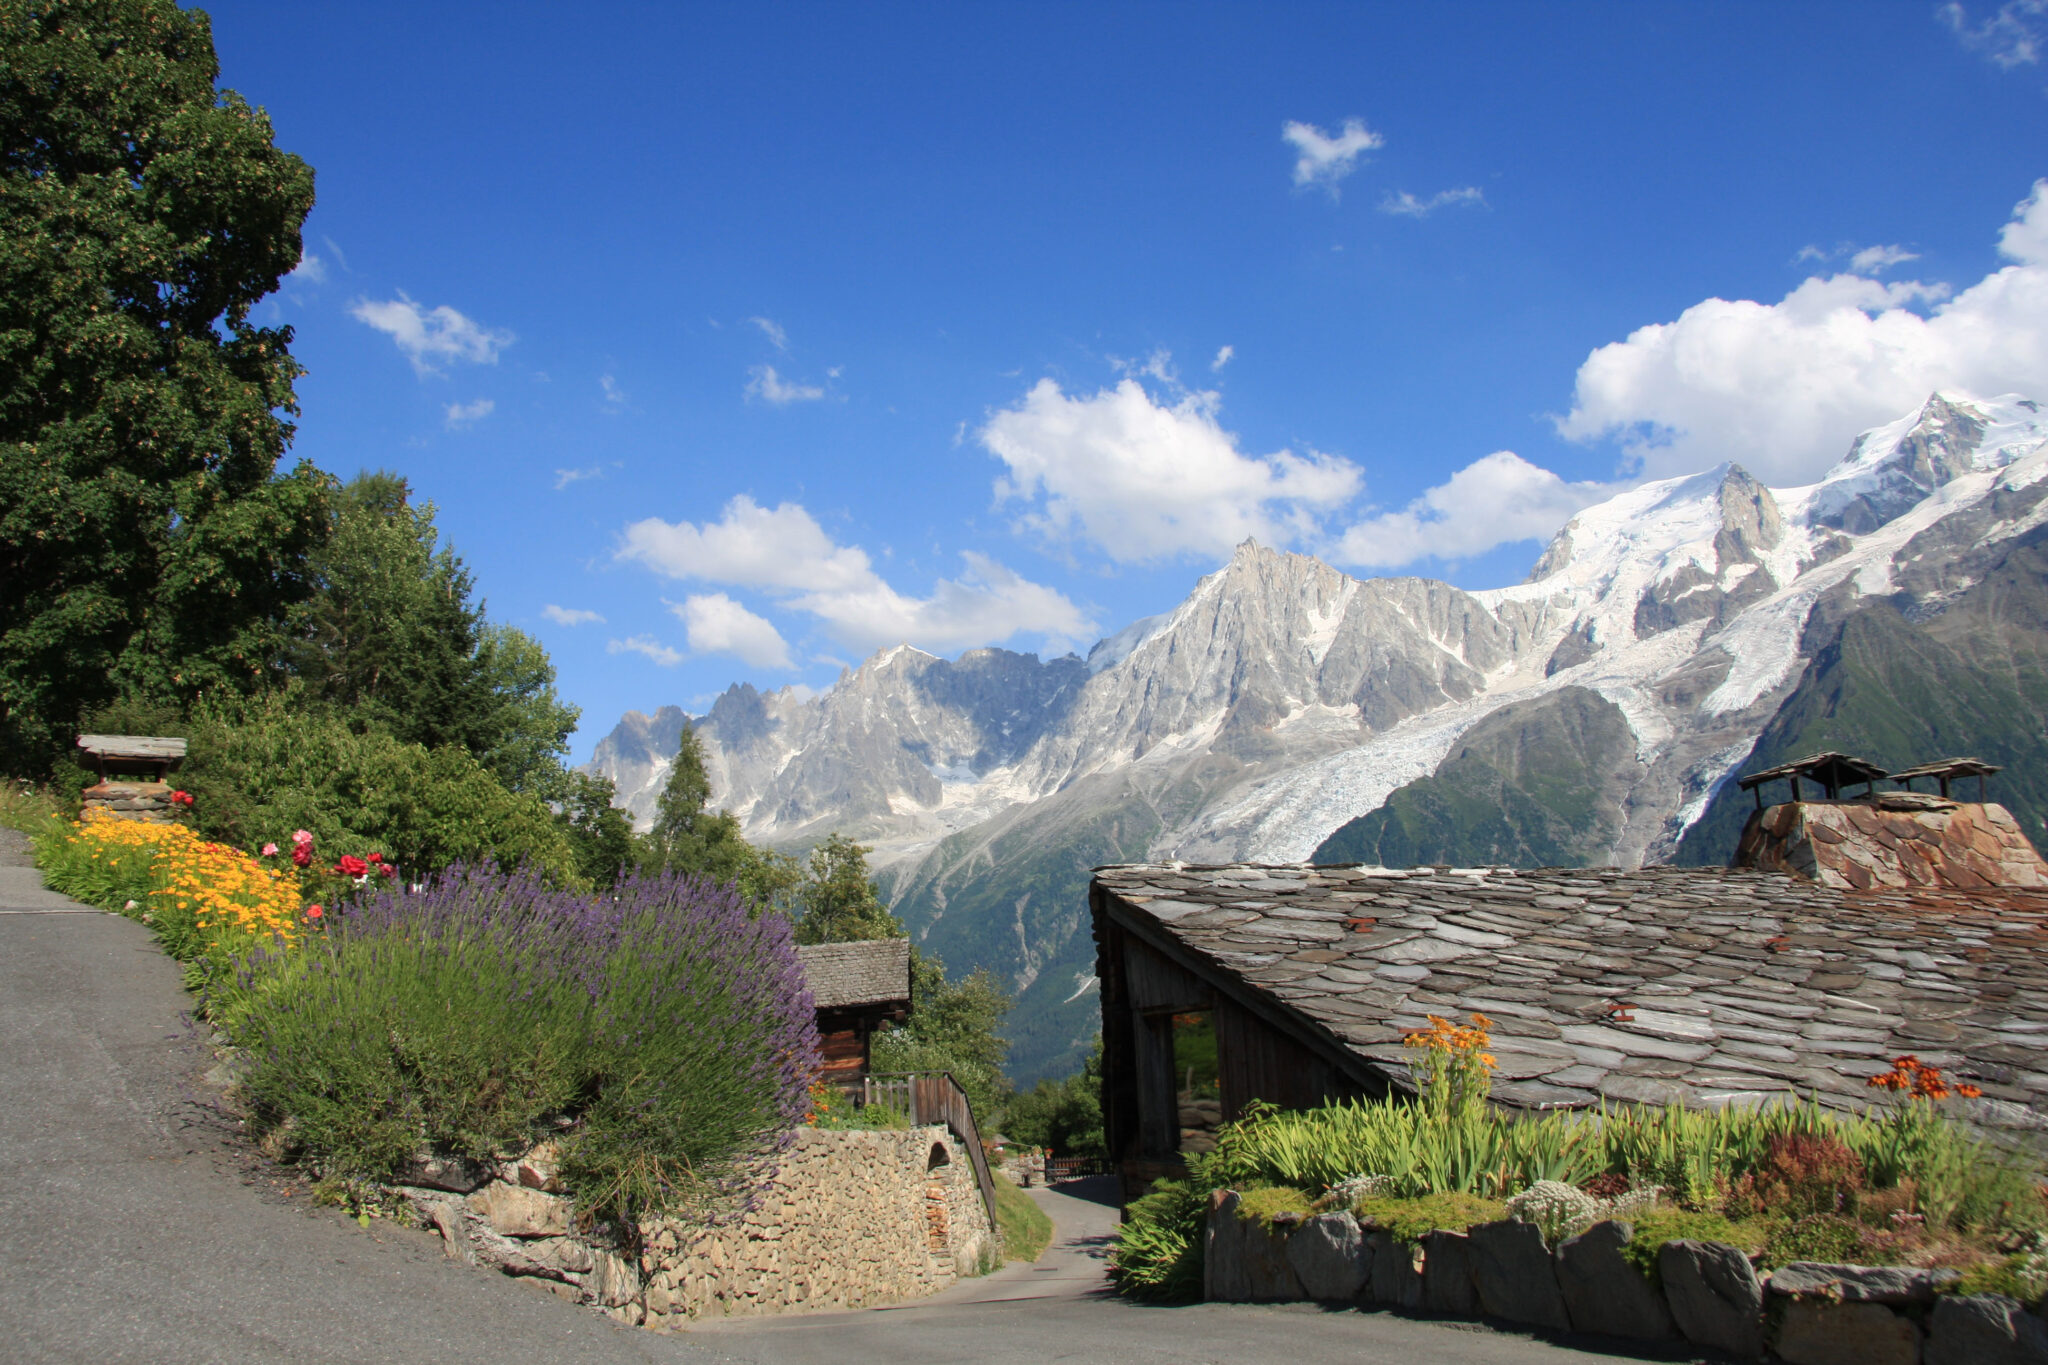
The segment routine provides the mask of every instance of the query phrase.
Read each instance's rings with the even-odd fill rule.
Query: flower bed
[[[403,1182],[423,1162],[490,1165],[552,1138],[559,1152],[561,1183],[584,1216],[621,1221],[721,1195],[742,1163],[785,1136],[803,1120],[819,1064],[814,1016],[786,918],[751,918],[735,889],[676,875],[629,879],[602,898],[554,890],[529,874],[457,867],[414,892],[389,883],[331,909],[323,932],[294,947],[274,943],[241,960],[236,976],[213,992],[209,1006],[246,1059],[240,1087],[254,1133],[277,1153],[338,1177]]]
[[[1980,1141],[1939,1107],[1957,1088],[1919,1059],[1903,1056],[1869,1080],[1878,1104],[1862,1115],[1839,1115],[1810,1103],[1710,1112],[1632,1107],[1583,1113],[1509,1114],[1486,1107],[1486,1020],[1464,1029],[1442,1023],[1410,1037],[1419,1099],[1348,1102],[1292,1113],[1259,1106],[1217,1133],[1214,1152],[1191,1159],[1189,1180],[1162,1184],[1132,1205],[1111,1263],[1119,1290],[1140,1298],[1340,1298],[1602,1331],[1568,1308],[1565,1246],[1625,1270],[1655,1294],[1669,1295],[1670,1247],[1722,1247],[1707,1258],[1738,1286],[1801,1264],[1880,1264],[1934,1292],[1996,1290],[2014,1304],[2038,1302],[2048,1283],[2048,1202],[2038,1170]],[[1505,1259],[1524,1265],[1523,1298],[1483,1292],[1484,1267]],[[1295,1261],[1311,1254],[1335,1266],[1318,1282]],[[1643,1322],[1676,1308],[1647,1309],[1635,1295]],[[1770,1321],[1812,1318],[1806,1309]],[[1804,1302],[1810,1291],[1778,1293]]]
[[[294,943],[308,930],[300,878],[229,846],[204,840],[184,825],[117,818],[91,812],[84,818],[39,833],[36,858],[49,887],[80,901],[123,913],[150,926],[172,957],[193,965],[192,984],[226,967],[233,958],[265,942]]]

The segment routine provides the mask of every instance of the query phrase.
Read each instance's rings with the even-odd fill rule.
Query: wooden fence
[[[858,1106],[879,1105],[906,1114],[910,1125],[944,1124],[967,1150],[994,1235],[1000,1239],[995,1193],[986,1155],[968,1096],[948,1072],[889,1074],[863,1073],[856,1089],[849,1087]]]

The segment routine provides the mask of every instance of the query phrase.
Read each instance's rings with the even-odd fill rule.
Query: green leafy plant
[[[1210,1186],[1204,1174],[1198,1171],[1185,1181],[1160,1181],[1128,1207],[1109,1259],[1109,1279],[1121,1294],[1138,1299],[1162,1302],[1183,1302],[1201,1297],[1204,1241]]]

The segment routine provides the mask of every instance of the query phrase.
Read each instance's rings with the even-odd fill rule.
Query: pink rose
[[[302,828],[295,831],[291,837],[294,844],[301,845],[308,845],[312,843],[314,837],[311,832]]]
[[[277,843],[271,842],[265,844],[261,850],[261,856],[266,857],[273,857],[277,855],[279,850]]]

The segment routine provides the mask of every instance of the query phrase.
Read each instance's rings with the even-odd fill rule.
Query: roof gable
[[[905,938],[887,939],[799,946],[797,950],[816,1009],[842,1009],[870,1005],[907,1004],[910,997],[909,940]]]

